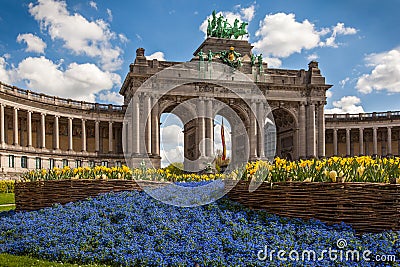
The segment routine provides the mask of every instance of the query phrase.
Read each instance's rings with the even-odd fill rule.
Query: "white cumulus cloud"
[[[342,88],[344,88],[344,87],[350,80],[349,76],[348,78],[347,76],[346,78],[340,81],[339,83]]]
[[[98,100],[103,103],[110,104],[122,105],[124,100],[123,96],[115,92],[109,91],[106,92],[102,92],[98,94]]]
[[[315,53],[312,54],[307,56],[307,60],[310,61],[314,61],[318,59],[319,58],[317,54]]]
[[[360,77],[358,79],[356,87],[358,91],[365,94],[370,93],[374,90],[380,91],[385,90],[391,93],[400,93],[400,47],[386,52],[375,54],[367,55],[366,60],[368,65],[374,68],[369,74],[364,74]]]
[[[176,147],[181,146],[183,146],[183,136],[184,138],[183,130],[180,126],[176,125],[170,125],[169,126],[161,127],[160,130],[161,141],[160,139],[161,148],[165,150],[169,150]]]
[[[156,59],[160,61],[165,61],[165,56],[163,52],[157,51],[159,52],[156,52],[148,56],[145,57],[149,60],[151,60]]]
[[[64,41],[64,47],[79,55],[82,54],[99,60],[104,70],[112,71],[120,68],[122,61],[121,57],[122,49],[117,46],[112,45],[111,40],[116,39],[116,34],[110,30],[109,25],[103,20],[99,19],[94,21],[90,21],[78,13],[71,14],[67,9],[66,2],[62,1],[46,0],[38,0],[37,4],[29,3],[29,13],[40,23],[42,30],[47,30],[53,40],[58,39]]]
[[[112,11],[111,10],[107,8],[108,20],[111,22],[113,19]]]
[[[168,166],[170,163],[177,162],[183,162],[184,158],[183,148],[184,144],[184,137],[183,130],[180,126],[176,125],[170,125],[165,127],[160,128],[160,137],[161,135],[160,144],[160,152],[162,159],[162,167]]]
[[[245,21],[249,21],[250,22],[254,18],[255,12],[255,7],[256,6],[252,5],[246,8],[242,8],[240,11],[241,15],[242,13],[242,17]]]
[[[67,66],[66,70],[63,70],[60,65],[42,56],[43,57],[28,57],[21,61],[13,71],[15,74],[15,79],[24,81],[26,85],[29,89],[47,94],[84,101],[95,102],[95,98],[96,94],[104,90],[108,90],[121,83],[120,75],[100,70],[96,65],[87,63],[85,64],[72,63]]]
[[[89,5],[96,10],[99,9],[97,7],[97,3],[93,1],[91,1],[90,0]]]
[[[269,68],[280,68],[282,65],[282,60],[278,58],[270,57],[263,57],[263,62],[267,62]]]
[[[12,82],[12,78],[11,76],[12,74],[8,68],[7,65],[6,57],[5,56],[1,56],[3,57],[0,57],[0,81],[7,84],[11,84]]]
[[[325,43],[322,43],[323,46],[328,46],[336,48],[338,47],[338,44],[336,43],[336,39],[338,35],[352,35],[357,33],[357,30],[354,28],[350,27],[346,27],[345,28],[344,23],[337,23],[337,25],[333,27],[332,31],[332,35],[328,38],[326,39]]]
[[[353,114],[364,113],[364,109],[363,108],[360,104],[361,104],[361,99],[355,96],[344,96],[338,101],[334,101],[333,104],[334,108],[332,109],[325,109],[325,113],[327,114],[342,113],[348,113]]]
[[[161,150],[160,153],[161,159],[162,157],[161,164],[161,168],[166,167],[172,163],[181,162],[185,161],[184,160],[184,150],[183,146],[178,146],[169,150]]]
[[[259,40],[253,44],[257,51],[276,57],[287,57],[294,53],[299,53],[304,49],[311,49],[318,46],[320,39],[320,35],[313,24],[306,20],[299,22],[295,20],[295,14],[276,13],[278,14],[267,15],[260,23],[260,26],[255,35]]]
[[[357,30],[351,27],[345,27],[344,23],[337,23],[337,25],[327,28],[318,28],[308,20],[297,21],[294,13],[287,14],[285,13],[267,14],[262,21],[260,21],[259,27],[255,34],[256,40],[252,45],[253,45],[257,53],[262,53],[265,58],[277,58],[279,59],[286,58],[296,53],[300,53],[303,51],[325,46],[338,47],[336,40],[337,36],[355,34]],[[307,58],[310,60],[315,60],[318,54],[314,53]],[[324,36],[331,33],[330,37],[323,40]]]
[[[19,34],[17,37],[17,41],[18,43],[25,42],[27,46],[25,50],[27,52],[33,52],[40,53],[44,53],[44,51],[47,46],[46,44],[41,38],[30,33],[25,33],[27,34]]]

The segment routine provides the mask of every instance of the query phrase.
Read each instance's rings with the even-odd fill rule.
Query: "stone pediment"
[[[201,49],[206,55],[210,49],[213,53],[221,51],[227,51],[231,48],[229,47],[234,47],[234,50],[238,53],[240,53],[243,58],[248,58],[249,60],[252,53],[251,51],[253,47],[247,40],[227,39],[222,38],[208,37],[197,49],[193,54],[196,58]]]

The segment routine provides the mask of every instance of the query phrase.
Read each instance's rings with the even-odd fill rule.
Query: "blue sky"
[[[204,23],[213,10],[221,12],[231,21],[237,18],[248,22],[249,42],[253,44],[255,53],[262,53],[270,67],[289,69],[306,69],[310,60],[317,60],[327,83],[334,85],[328,94],[326,113],[348,113],[400,110],[400,17],[400,0],[373,1],[369,0],[338,0],[332,1],[306,0],[221,1],[189,0],[108,1],[104,0],[83,1],[71,0],[64,1],[48,0],[0,0],[0,81],[31,90],[73,99],[121,104],[123,98],[117,94],[135,56],[136,48],[141,47],[146,48],[146,57],[172,61],[189,61],[193,53],[205,38]],[[183,148],[178,140],[167,140],[169,135],[175,139],[181,129],[172,125],[163,129],[167,143],[171,145],[171,158],[175,157]],[[216,139],[218,139],[220,128],[216,127]]]
[[[398,33],[400,1],[396,0],[374,1],[370,0],[328,1],[307,0],[223,1],[216,3],[209,1],[185,1],[181,0],[167,1],[154,0],[146,1],[80,1],[70,0],[61,2],[53,0],[25,1],[1,0],[0,8],[0,81],[41,92],[79,99],[93,101],[121,103],[117,92],[128,70],[129,64],[134,60],[136,47],[145,47],[146,54],[172,61],[189,61],[193,52],[204,39],[204,34],[199,27],[213,10],[220,11],[229,17],[237,17],[249,22],[249,41],[257,46],[255,51],[264,55],[271,66],[290,69],[306,68],[311,58],[319,61],[322,72],[332,86],[327,105],[328,112],[346,112],[400,110],[400,37]]]

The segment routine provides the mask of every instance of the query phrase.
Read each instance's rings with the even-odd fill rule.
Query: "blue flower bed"
[[[400,262],[383,263],[360,261],[346,261],[344,257],[340,261],[340,253],[335,254],[338,258],[333,262],[326,253],[323,260],[301,260],[301,252],[305,250],[315,250],[319,258],[322,251],[331,249],[338,250],[337,241],[342,238],[348,244],[343,250],[371,251],[369,257],[372,261],[375,255],[396,255],[400,261],[400,232],[386,232],[379,234],[356,235],[352,228],[344,224],[328,226],[316,220],[306,221],[298,219],[289,219],[272,215],[262,211],[252,211],[224,197],[216,202],[204,206],[185,208],[168,205],[153,199],[144,192],[131,191],[105,194],[93,199],[67,204],[63,206],[59,205],[34,212],[10,213],[6,216],[0,217],[0,253],[5,252],[18,255],[30,255],[48,260],[76,263],[103,263],[115,266],[193,266],[197,263],[201,266],[396,266]],[[284,250],[288,253],[294,250],[300,252],[300,261],[282,261],[277,258],[277,250]],[[272,250],[276,250],[271,259],[268,255]],[[267,245],[267,258],[263,259]]]

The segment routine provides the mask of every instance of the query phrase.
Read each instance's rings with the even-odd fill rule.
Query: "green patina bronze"
[[[233,26],[232,26],[224,16],[220,15],[217,17],[215,10],[212,13],[212,17],[211,22],[209,18],[208,20],[207,31],[207,36],[210,37],[214,37],[228,39],[233,39],[231,38],[237,39],[244,36],[249,34],[248,33],[245,27],[249,24],[246,22],[241,22],[240,27],[239,24],[240,20],[236,19],[235,20]]]
[[[213,58],[218,58],[222,60],[222,62],[234,68],[238,68],[242,65],[241,60],[241,54],[235,51],[233,46],[232,48],[231,46],[230,50],[226,51],[213,52],[209,49],[207,56],[208,62],[212,62]],[[199,61],[203,62],[205,58],[204,55],[205,55],[203,51],[201,49],[200,52],[196,55],[199,57]]]

